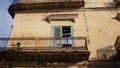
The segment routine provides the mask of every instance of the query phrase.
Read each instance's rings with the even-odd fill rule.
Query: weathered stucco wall
[[[51,27],[54,26],[66,26],[64,25],[70,26],[68,25],[73,26],[73,35],[76,36],[86,36],[86,31],[85,22],[84,24],[85,20],[83,14],[85,12],[81,12],[78,14],[77,12],[68,12],[70,13],[66,12],[64,12],[60,13],[62,12],[54,13],[25,13],[24,12],[16,14],[13,24],[13,27],[11,37],[15,36],[17,37],[21,36],[25,36],[29,37],[27,36],[42,37],[50,37],[51,31]],[[74,23],[69,20],[63,21],[51,21],[50,23],[45,20],[47,17],[48,16],[51,14],[75,14],[77,13],[78,15],[77,19],[76,17],[76,22]],[[82,31],[79,31],[80,30]]]
[[[115,2],[114,4],[113,0],[84,0],[85,2],[85,8],[90,8],[103,7],[115,7]]]
[[[89,30],[88,34],[90,42],[89,49],[91,52],[91,58],[96,57],[96,49],[105,48],[103,47],[114,45],[114,44],[116,40],[116,38],[119,34],[120,36],[120,30],[119,32],[120,28],[120,22],[115,19],[116,16],[119,11],[119,10],[115,11],[87,11],[85,12],[86,14],[88,29]]]
[[[35,13],[29,13],[25,11],[16,13],[13,23],[13,27],[10,38],[11,37],[50,37],[51,27],[51,26],[66,25],[72,25],[73,27],[73,35],[76,36],[87,36],[89,39],[89,44],[88,46],[91,53],[90,56],[90,58],[96,58],[96,50],[104,47],[109,46],[114,44],[117,36],[120,35],[120,22],[115,19],[116,14],[119,12],[120,12],[120,10],[108,10],[100,11],[102,10],[96,11],[98,10],[91,11],[93,10],[77,11],[61,12],[56,12],[46,13],[42,12],[42,14],[39,10],[37,11],[32,11]],[[44,20],[46,19],[49,14],[78,14],[78,17],[76,18],[76,22],[74,23],[70,21],[66,21],[58,22],[53,21],[50,23]]]

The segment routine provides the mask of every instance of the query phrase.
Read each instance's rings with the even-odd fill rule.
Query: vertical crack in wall
[[[85,20],[85,24],[86,30],[88,33],[89,31],[87,23],[87,19],[85,14],[85,10],[83,14]]]
[[[89,46],[90,44],[89,35],[89,31],[87,18],[84,10],[83,14],[85,21],[85,26],[87,33],[87,38],[89,39],[87,39]]]

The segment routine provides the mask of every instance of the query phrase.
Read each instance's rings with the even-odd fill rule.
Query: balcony
[[[14,0],[13,3],[14,4],[26,4],[39,3],[47,3],[52,2],[50,3],[55,2],[77,2],[81,1],[82,2],[84,0]]]
[[[12,7],[15,9],[23,10],[27,9],[25,10],[36,9],[48,9],[61,8],[79,8],[84,6],[84,0],[19,0],[21,1],[14,0]]]
[[[66,8],[79,8],[84,7],[84,0],[14,0],[13,4],[10,6],[9,11],[9,12],[12,16],[13,18],[15,14],[15,11],[19,10],[17,11],[24,10],[34,10],[39,9],[37,10],[44,9],[58,9],[63,8],[61,9]]]
[[[35,37],[20,37],[16,38],[0,38],[0,43],[2,47],[5,43],[6,41],[6,46],[4,50],[5,51],[6,51],[12,48],[13,46],[11,45],[14,45],[19,42],[21,44],[22,50],[22,51],[35,52],[44,51],[48,51],[59,50],[57,51],[62,50],[68,50],[73,51],[75,50],[80,51],[78,50],[83,51],[89,50],[87,48],[87,41],[86,37],[56,37],[58,38],[54,37],[48,37],[50,38],[46,37],[41,38]],[[1,48],[2,49],[5,47]]]
[[[3,55],[7,58],[5,58],[8,63],[8,59],[12,64],[11,60],[14,61],[14,60],[19,59],[19,62],[21,62],[21,60],[28,61],[28,60],[31,61],[43,62],[44,61],[49,61],[53,62],[51,61],[64,62],[74,62],[88,60],[90,52],[88,51],[87,42],[87,38],[85,37],[72,37],[68,38],[68,37],[63,38],[59,37],[61,38],[0,38],[1,54],[3,53]],[[22,48],[21,49],[18,53],[18,47]],[[11,55],[11,51],[12,49],[13,53]],[[20,44],[19,47],[17,44],[19,43]],[[2,47],[4,45],[7,47]],[[17,46],[15,46],[16,44]],[[37,59],[39,60],[36,60]]]

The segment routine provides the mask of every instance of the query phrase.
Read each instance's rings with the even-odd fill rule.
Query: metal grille
[[[3,50],[7,50],[12,48],[14,47],[11,45],[16,45],[16,43],[20,43],[21,44],[20,47],[21,47],[23,51],[34,51],[49,50],[77,50],[75,49],[80,50],[87,50],[87,41],[86,37],[72,37],[74,38],[70,37],[66,37],[64,38],[60,37],[56,38],[52,37],[54,38],[46,38],[48,37],[44,38],[29,38],[25,37],[27,38],[0,38],[0,44],[1,48],[0,49]]]

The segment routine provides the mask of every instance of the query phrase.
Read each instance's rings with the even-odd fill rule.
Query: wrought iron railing
[[[114,55],[116,54],[116,51],[114,46],[112,45],[110,46],[109,46],[99,49],[95,52],[97,52],[97,60],[112,60]]]
[[[21,44],[20,46],[22,49],[22,51],[36,51],[51,50],[87,50],[87,38],[85,37],[63,37],[65,38],[61,37],[57,38],[51,37],[50,38],[46,37],[42,38],[34,37],[35,38],[31,37],[19,37],[15,38],[0,38],[0,47],[1,47],[0,49],[3,50],[8,50],[13,48],[14,50],[14,47],[18,47],[16,46],[13,47],[13,45],[16,45],[17,43]]]
[[[53,2],[77,2],[82,1],[83,3],[83,0],[14,0],[13,4],[14,3],[20,3],[24,4],[29,3],[40,3]]]

